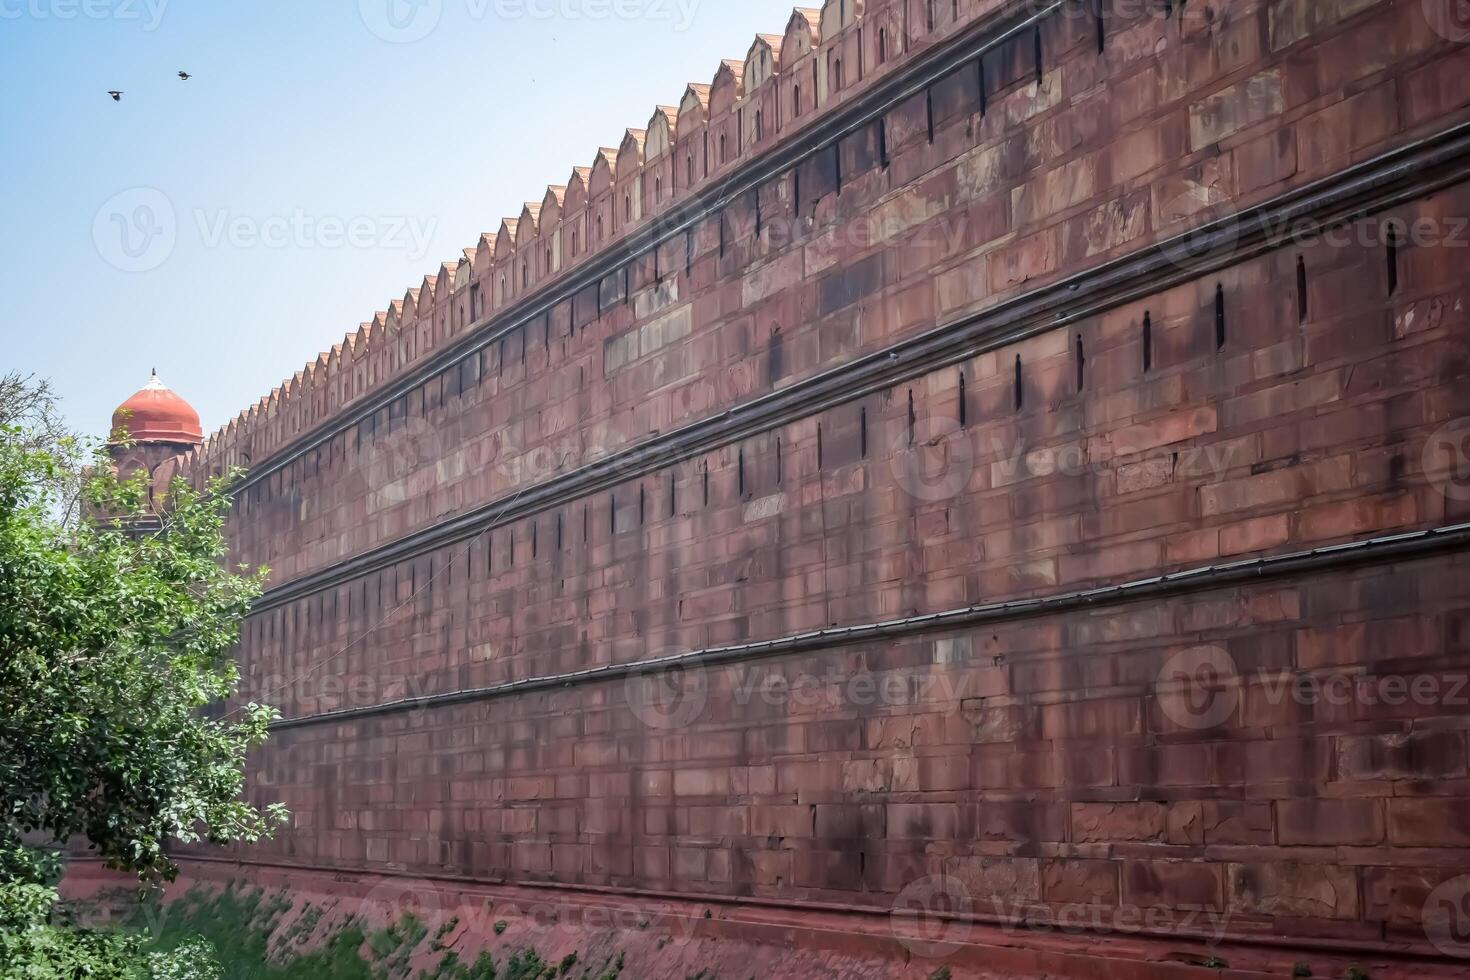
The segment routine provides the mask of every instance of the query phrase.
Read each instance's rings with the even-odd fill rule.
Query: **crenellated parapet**
[[[689,82],[676,105],[658,105],[644,128],[626,129],[617,147],[599,147],[588,167],[575,167],[563,185],[549,185],[540,201],[527,203],[517,217],[508,217],[455,260],[448,261],[271,392],[211,435],[200,449],[184,458],[185,468],[197,481],[235,466],[258,464],[373,392],[435,350],[586,263],[733,170],[805,128],[920,49],[1006,5],[999,0],[830,0],[819,8],[795,8],[782,33],[756,35],[743,58],[721,61],[709,83]]]

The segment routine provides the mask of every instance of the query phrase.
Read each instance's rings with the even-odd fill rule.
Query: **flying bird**
[[[107,94],[116,102],[120,102],[123,92],[115,90],[109,90]]]
[[[182,71],[177,72],[179,79],[187,81],[192,77],[190,73]]]

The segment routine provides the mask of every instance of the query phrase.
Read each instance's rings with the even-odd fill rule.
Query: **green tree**
[[[184,975],[167,965],[152,969],[125,937],[98,936],[46,925],[55,899],[55,864],[27,844],[84,842],[111,867],[167,880],[177,872],[166,851],[169,841],[252,841],[268,834],[286,815],[280,806],[255,807],[244,798],[244,760],[249,750],[264,741],[273,710],[252,703],[230,717],[204,710],[228,699],[239,680],[231,652],[241,621],[263,583],[263,570],[229,569],[222,529],[230,507],[228,474],[199,491],[179,479],[166,491],[161,529],[137,534],[126,519],[147,504],[146,475],[120,481],[111,474],[104,451],[66,434],[56,421],[54,404],[45,388],[25,381],[0,387],[0,474],[0,974],[7,977]],[[75,971],[64,962],[70,956],[125,962],[134,974],[82,963]],[[79,473],[77,462],[90,457],[95,464]],[[34,966],[57,961],[57,973]]]

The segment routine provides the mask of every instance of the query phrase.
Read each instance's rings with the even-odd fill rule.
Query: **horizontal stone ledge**
[[[578,469],[523,488],[510,495],[266,591],[251,611],[264,612],[389,566],[617,486],[622,483],[981,354],[1063,327],[1286,245],[1305,221],[1318,233],[1470,179],[1470,124],[1466,122],[1172,239],[1119,258],[985,310],[945,324],[714,416],[650,439]]]
[[[274,731],[340,723],[495,699],[589,683],[599,683],[667,670],[695,668],[826,649],[854,642],[896,639],[1060,613],[1074,609],[1170,598],[1240,584],[1331,571],[1354,566],[1409,560],[1470,547],[1470,524],[1457,524],[1421,531],[1372,538],[1300,552],[1207,566],[1115,585],[1034,598],[978,605],[931,614],[815,631],[750,643],[706,649],[629,663],[514,681],[489,687],[455,691],[277,720],[269,727]]]
[[[1130,964],[1149,963],[1147,976],[1160,980],[1182,980],[1200,975],[1198,965],[1169,958],[1181,940],[1208,941],[1236,965],[1231,976],[1267,978],[1285,975],[1282,968],[1298,953],[1332,957],[1342,971],[1359,956],[1387,957],[1406,968],[1432,970],[1435,976],[1470,976],[1470,971],[1420,939],[1386,938],[1377,929],[1346,932],[1329,929],[1285,937],[1268,918],[1234,912],[1223,930],[1203,914],[1181,912],[1174,928],[1151,925],[1138,909],[1126,920],[1098,907],[1097,928],[1057,929],[1043,902],[1024,902],[1036,923],[1053,922],[1053,928],[1037,928],[1012,914],[951,912],[933,907],[891,906],[885,899],[870,905],[514,879],[492,874],[424,873],[360,865],[331,865],[190,852],[176,854],[184,880],[220,882],[252,877],[262,885],[371,901],[376,896],[398,897],[392,882],[401,882],[404,893],[432,895],[445,915],[460,908],[486,910],[487,924],[503,909],[558,910],[557,921],[574,922],[584,917],[646,913],[651,921],[694,924],[701,934],[802,947],[835,943],[850,953],[855,945],[891,946],[907,961],[905,941],[923,937],[932,942],[935,925],[945,921],[971,927],[944,962],[999,968],[1020,956],[1027,975],[1097,977],[1100,959],[1133,977]],[[85,869],[101,865],[93,858],[79,858],[70,863]],[[1088,945],[1089,936],[1107,936],[1104,946]]]

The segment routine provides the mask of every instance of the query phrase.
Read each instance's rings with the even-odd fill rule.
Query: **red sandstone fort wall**
[[[789,144],[876,85],[1011,14],[1003,4],[966,4],[928,33],[924,6],[830,5],[687,99],[395,307],[185,462],[197,474],[247,460],[254,465],[230,529],[238,558],[274,568],[273,591],[247,624],[240,653],[247,693],[280,705],[289,722],[254,762],[258,794],[292,808],[291,829],[249,857],[313,866],[884,907],[917,881],[958,881],[981,915],[1063,906],[1228,913],[1233,932],[1377,940],[1415,936],[1428,892],[1470,870],[1464,559],[1455,534],[1312,554],[1241,573],[1201,569],[1463,522],[1466,502],[1439,449],[1467,411],[1465,154],[1452,131],[1470,104],[1464,48],[1434,29],[1421,2],[1190,2],[1168,15],[1104,16],[1102,37],[1082,4],[1036,21],[964,66],[664,243],[542,311],[537,299],[704,186]],[[1258,212],[1300,230],[1259,242],[1246,221],[1207,257],[1149,249],[1207,218]],[[725,138],[741,155],[688,187],[679,160],[759,109],[774,130]],[[971,348],[923,362],[926,331],[1007,317],[1036,296],[1054,304],[977,335]],[[497,338],[373,412],[361,408],[468,335]],[[579,673],[724,647],[669,676]],[[632,452],[705,422],[698,450],[644,462]],[[479,690],[463,699],[313,721],[312,714]],[[719,434],[780,396],[797,407],[728,438]],[[813,64],[823,105],[785,118]],[[876,24],[911,47],[876,65]],[[603,485],[577,481],[580,466],[623,459]],[[831,370],[848,371],[837,395],[816,394]],[[469,514],[464,531],[435,538],[433,529]],[[1112,261],[1109,281],[1069,279]],[[529,505],[549,485],[569,486],[563,498]]]

